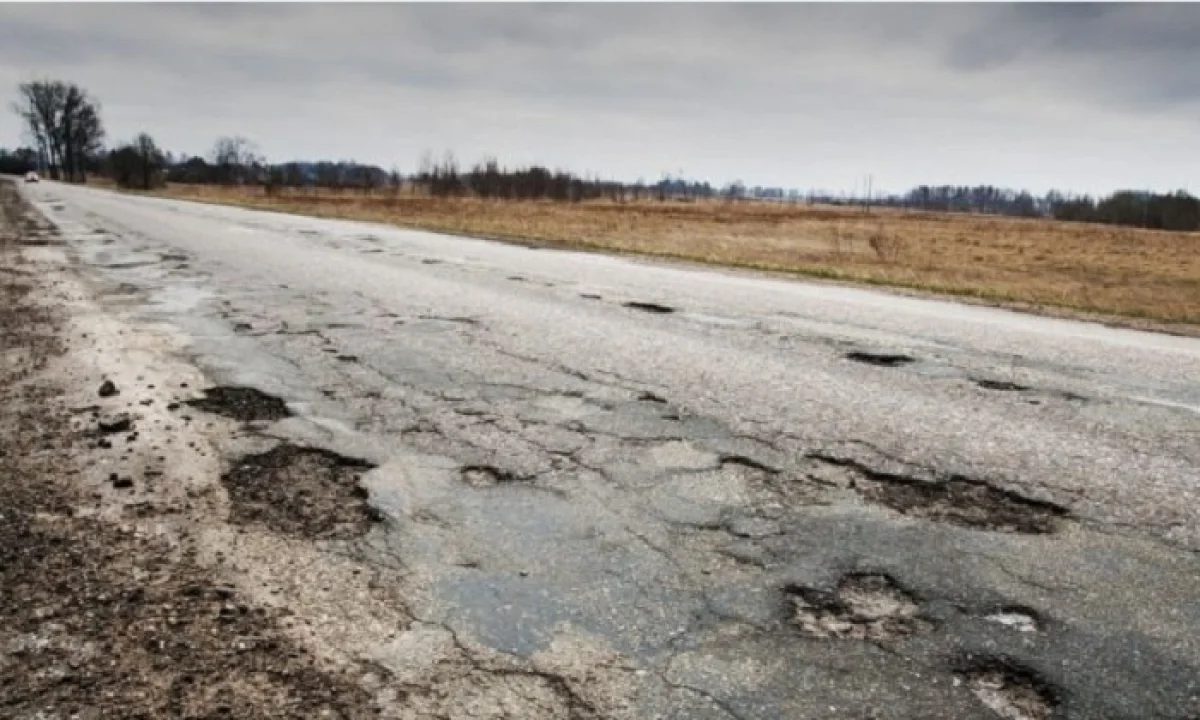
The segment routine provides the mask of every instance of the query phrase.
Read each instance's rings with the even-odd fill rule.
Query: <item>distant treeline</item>
[[[537,166],[506,168],[491,158],[463,170],[450,155],[439,162],[423,157],[417,172],[409,176],[354,162],[294,162],[272,165],[254,165],[244,172],[235,171],[233,163],[210,163],[197,156],[167,165],[165,177],[168,181],[186,183],[258,182],[270,189],[279,187],[375,190],[407,186],[436,197],[470,197],[511,200],[544,200],[568,202],[603,199],[619,202],[647,200],[684,201],[720,199],[730,201],[754,199],[778,202],[859,206],[866,212],[875,207],[1057,219],[1184,231],[1200,230],[1200,200],[1186,192],[1160,193],[1124,190],[1099,198],[1052,191],[1042,196],[993,186],[920,186],[902,194],[889,194],[870,198],[731,183],[722,187],[667,175],[655,183],[625,183],[582,177],[569,172]]]
[[[1042,196],[993,186],[920,186],[902,194],[879,194],[870,197],[730,183],[721,187],[668,175],[655,182],[615,182],[537,166],[509,168],[490,158],[463,169],[449,152],[438,162],[427,153],[411,176],[352,161],[297,161],[274,164],[266,163],[251,141],[238,137],[220,138],[207,157],[162,152],[149,136],[144,134],[113,149],[91,151],[81,165],[88,173],[106,175],[125,188],[150,189],[166,183],[257,185],[274,194],[285,187],[373,192],[385,190],[398,194],[403,190],[438,197],[470,197],[501,200],[540,200],[574,202],[602,199],[618,202],[649,200],[684,202],[703,200],[741,201],[756,200],[795,204],[827,204],[858,207],[865,213],[880,207],[926,211],[984,214],[1090,222],[1179,231],[1200,231],[1200,200],[1186,192],[1164,193],[1125,190],[1097,198],[1052,191]],[[44,168],[46,154],[27,147],[10,151],[0,148],[0,173],[17,174]]]

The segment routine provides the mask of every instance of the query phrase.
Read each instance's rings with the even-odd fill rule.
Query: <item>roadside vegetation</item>
[[[560,247],[635,254],[804,275],[943,294],[1054,314],[1082,315],[1192,334],[1200,333],[1200,200],[1186,193],[1117,192],[1099,199],[1054,191],[1041,196],[989,186],[921,186],[903,194],[851,196],[747,186],[739,181],[720,186],[667,176],[656,182],[619,183],[538,167],[506,168],[490,158],[465,168],[448,152],[439,161],[427,152],[411,175],[354,162],[267,162],[252,141],[238,136],[221,137],[205,157],[166,152],[146,133],[106,151],[98,103],[75,85],[54,81],[21,84],[15,109],[25,120],[36,147],[0,152],[0,172],[18,173],[38,169],[48,176],[74,182],[93,181],[173,197],[333,218],[368,220],[409,227]]]

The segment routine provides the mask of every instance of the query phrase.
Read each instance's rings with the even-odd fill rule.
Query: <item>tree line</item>
[[[536,200],[578,202],[603,199],[616,202],[651,200],[683,202],[718,199],[730,202],[749,200],[861,206],[866,213],[872,207],[1049,218],[1182,231],[1200,231],[1200,200],[1186,192],[1163,193],[1123,190],[1098,198],[1051,191],[1043,195],[992,186],[922,185],[903,193],[862,197],[761,186],[748,187],[739,180],[720,186],[665,174],[658,182],[619,182],[538,166],[504,167],[493,157],[464,168],[449,151],[438,161],[427,151],[412,175],[352,161],[297,161],[269,164],[252,141],[237,135],[218,138],[207,156],[176,154],[162,149],[147,132],[106,149],[99,101],[75,84],[56,80],[38,80],[19,84],[12,108],[23,121],[31,146],[8,150],[0,148],[0,173],[21,174],[35,169],[55,180],[84,183],[89,174],[107,176],[122,188],[149,190],[171,183],[262,186],[269,195],[285,188],[400,192],[403,186],[434,197],[472,197],[490,200]]]

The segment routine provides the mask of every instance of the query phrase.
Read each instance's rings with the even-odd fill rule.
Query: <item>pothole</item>
[[[819,638],[881,641],[927,632],[933,628],[931,623],[919,617],[919,608],[915,599],[886,575],[870,573],[844,575],[834,592],[789,585],[785,590],[793,606],[792,622],[806,635]]]
[[[1011,392],[1021,392],[1030,390],[1030,387],[1018,384],[1013,382],[982,379],[974,379],[973,382],[978,386],[984,389],[996,391]]]
[[[729,466],[734,466],[762,472],[769,474],[778,474],[780,470],[748,457],[739,455],[725,455],[720,458],[720,464],[722,467]]]
[[[656,314],[667,314],[675,312],[675,308],[657,303],[633,301],[623,303],[623,306],[628,308]]]
[[[238,524],[262,524],[279,533],[309,538],[336,539],[355,537],[364,533],[372,522],[382,519],[381,515],[367,503],[368,492],[357,483],[363,473],[375,467],[372,463],[321,449],[282,444],[267,452],[244,457],[221,479],[229,495],[231,506],[231,521]]]
[[[418,315],[417,320],[443,322],[455,324],[476,325],[480,324],[478,320],[474,318],[461,316]]]
[[[1039,680],[1032,672],[996,664],[966,672],[961,678],[975,697],[998,716],[1007,720],[1049,720],[1054,714],[1056,703],[1053,695],[1045,683]]]
[[[1024,608],[1014,607],[1005,607],[983,616],[983,620],[1001,625],[1016,632],[1027,633],[1037,632],[1040,628],[1040,624],[1035,613]]]
[[[478,488],[524,482],[525,478],[508,471],[488,465],[473,465],[464,467],[461,472],[462,479],[470,486]]]
[[[188,405],[204,411],[245,422],[278,420],[291,416],[290,410],[282,399],[262,392],[254,388],[233,386],[218,386],[204,391],[204,397],[185,401]]]
[[[915,362],[915,358],[902,354],[897,354],[875,353],[860,351],[856,351],[845,354],[845,358],[856,362],[884,367],[895,367],[908,364]]]
[[[1013,492],[997,488],[985,482],[961,476],[954,476],[942,481],[928,481],[903,475],[873,470],[853,461],[814,454],[811,458],[839,466],[852,472],[850,487],[866,499],[907,515],[973,529],[1013,533],[1044,534],[1057,531],[1060,520],[1068,515],[1067,509],[1052,503],[1028,498]]]

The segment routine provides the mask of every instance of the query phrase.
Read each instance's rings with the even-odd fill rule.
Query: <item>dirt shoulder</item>
[[[139,439],[156,444],[169,440],[173,430],[139,431],[139,425],[154,425],[150,408],[172,404],[168,387],[100,389],[106,377],[88,377],[89,338],[73,335],[54,274],[47,272],[59,242],[54,229],[24,204],[12,183],[0,182],[0,405],[7,409],[0,418],[0,588],[0,715],[7,717],[297,717],[374,717],[373,700],[347,668],[314,656],[288,627],[293,622],[288,609],[255,601],[226,579],[198,540],[195,524],[207,507],[201,487],[167,488],[169,456],[163,446],[138,448]],[[178,445],[191,444],[180,422]],[[87,394],[94,399],[81,407],[77,401]]]

